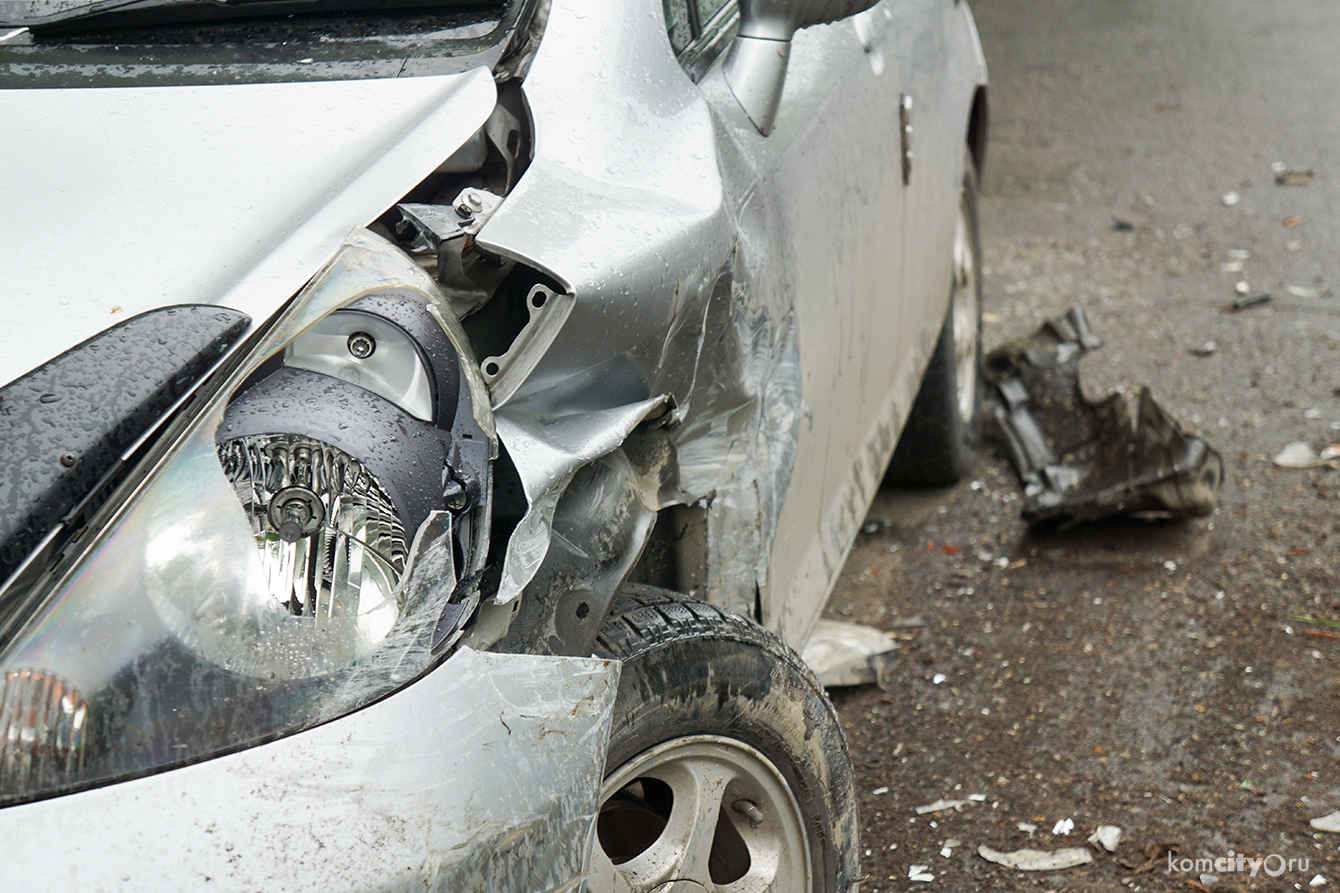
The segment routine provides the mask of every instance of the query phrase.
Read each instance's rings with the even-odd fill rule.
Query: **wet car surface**
[[[0,149],[5,169],[25,171],[7,198],[5,293],[13,309],[0,391],[6,409],[0,614],[0,834],[16,844],[10,868],[30,888],[330,887],[516,890],[847,889],[858,876],[852,770],[831,703],[796,655],[821,611],[870,500],[884,478],[932,484],[964,473],[976,425],[979,300],[976,176],[986,142],[985,70],[970,13],[962,3],[441,4],[402,12],[299,4],[2,7],[0,111],[18,134]],[[47,237],[77,218],[81,237],[73,259]]]

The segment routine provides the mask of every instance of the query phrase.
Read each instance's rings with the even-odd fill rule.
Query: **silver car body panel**
[[[169,891],[204,888],[299,891],[362,890],[488,891],[519,893],[570,889],[585,870],[619,670],[615,661],[489,654],[464,649],[411,687],[358,713],[306,732],[207,762],[78,794],[7,808],[3,814],[5,887],[16,890]]]
[[[0,170],[7,171],[0,241],[6,302],[6,350],[0,354],[0,385],[119,321],[155,307],[184,303],[221,303],[265,321],[330,258],[353,226],[366,226],[479,129],[494,107],[497,93],[489,73],[482,69],[458,75],[400,79],[207,86],[0,90],[0,119],[8,123],[0,148]]]
[[[479,244],[550,273],[576,298],[540,356],[526,359],[530,374],[495,404],[502,439],[513,455],[532,455],[556,420],[582,413],[589,444],[612,450],[627,430],[592,431],[594,411],[621,425],[644,418],[659,397],[673,404],[674,475],[653,508],[699,502],[708,508],[707,599],[752,614],[796,645],[808,635],[883,472],[937,336],[949,293],[949,248],[973,94],[986,77],[967,7],[922,0],[882,4],[853,19],[801,31],[794,37],[787,83],[773,134],[760,136],[715,68],[697,85],[686,76],[668,49],[660,3],[556,0],[525,86],[535,124],[535,157],[525,177],[480,233]],[[897,99],[904,86],[924,91],[919,167],[906,194],[901,183]],[[522,460],[517,463],[533,507],[548,513],[573,469]],[[508,568],[526,570],[514,557],[544,541],[522,524]],[[530,576],[521,572],[502,595],[508,599]],[[942,266],[923,262],[935,252],[946,257]]]

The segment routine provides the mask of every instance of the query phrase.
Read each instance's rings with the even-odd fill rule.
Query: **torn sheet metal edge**
[[[281,887],[293,892],[338,889],[488,890],[509,893],[567,889],[586,871],[619,672],[619,663],[589,659],[490,654],[461,650],[441,667],[403,692],[337,722],[215,760],[82,793],[13,807],[0,812],[0,832],[6,841],[5,882],[30,891],[70,889],[173,891],[206,883],[223,890]]]
[[[1223,458],[1203,439],[1185,433],[1175,418],[1156,402],[1147,386],[1141,388],[1132,413],[1127,396],[1119,392],[1095,403],[1084,397],[1079,380],[1079,362],[1086,353],[1102,345],[1090,328],[1084,310],[1076,305],[1063,316],[1045,323],[1033,334],[998,347],[985,358],[985,372],[998,400],[992,411],[1025,487],[1025,518],[1032,522],[1061,519],[1074,523],[1122,514],[1161,513],[1177,517],[1206,516],[1215,510],[1223,474]],[[1058,406],[1073,418],[1046,419]],[[1075,461],[1080,452],[1090,452],[1089,458]],[[1071,442],[1056,445],[1066,435]],[[1074,420],[1074,411],[1085,415]]]
[[[507,604],[516,598],[533,578],[548,550],[555,506],[574,474],[584,466],[618,448],[635,427],[667,405],[668,398],[661,396],[609,410],[552,417],[529,414],[514,407],[500,409],[495,417],[499,434],[519,474],[529,508],[509,539],[499,591],[492,601],[496,604]]]

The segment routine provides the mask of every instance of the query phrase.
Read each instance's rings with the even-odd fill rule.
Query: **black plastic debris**
[[[1255,307],[1262,306],[1271,302],[1273,298],[1272,294],[1265,293],[1248,296],[1243,296],[1224,306],[1223,309],[1229,312],[1237,312]]]
[[[1305,186],[1310,184],[1313,177],[1313,171],[1309,169],[1292,168],[1282,162],[1276,162],[1271,165],[1272,173],[1277,186]]]
[[[1096,403],[1084,398],[1079,379],[1080,358],[1102,344],[1091,331],[1082,308],[1074,307],[1067,314],[1044,324],[1036,333],[995,348],[985,359],[985,376],[994,393],[993,413],[1025,489],[1024,517],[1031,522],[1056,521],[1075,523],[1122,515],[1179,518],[1205,516],[1214,511],[1223,474],[1223,458],[1203,439],[1187,434],[1144,386],[1135,400],[1117,392]]]

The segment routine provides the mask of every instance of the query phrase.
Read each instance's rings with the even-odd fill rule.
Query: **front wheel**
[[[588,889],[594,892],[671,893],[788,891],[826,893],[848,890],[857,874],[857,836],[853,779],[846,744],[832,707],[817,680],[794,653],[772,635],[746,619],[674,593],[643,586],[627,586],[598,638],[596,654],[623,661],[597,827],[597,842]]]

